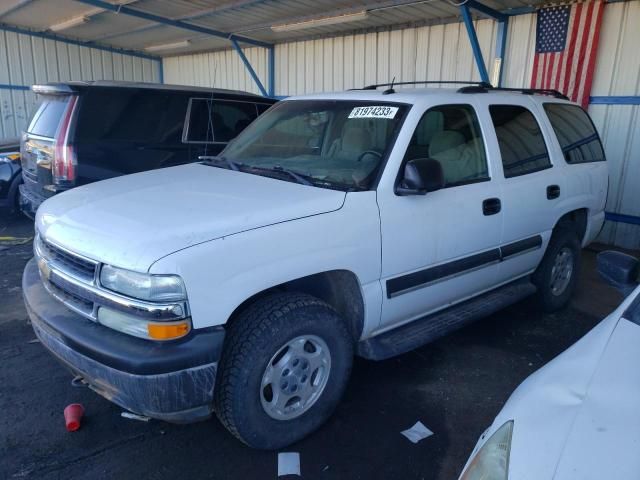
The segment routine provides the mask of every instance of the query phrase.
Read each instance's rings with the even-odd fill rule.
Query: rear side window
[[[71,97],[68,95],[45,96],[44,97],[28,128],[28,132],[36,135],[54,138],[59,124],[64,114],[68,103]]]
[[[418,124],[405,154],[405,161],[420,158],[431,158],[439,161],[443,169],[445,183],[447,187],[472,183],[489,179],[484,145],[475,110],[469,105],[446,105],[433,108],[425,113]]]
[[[114,141],[156,144],[173,144],[180,143],[189,95],[169,92],[121,88],[106,90],[90,90],[83,94],[77,126],[77,139],[84,142],[95,141]]]
[[[210,142],[221,143],[227,143],[234,138],[252,122],[259,115],[255,104],[247,102],[216,100],[197,98],[191,98],[188,116],[188,123],[183,138],[185,142],[206,143]]]
[[[535,172],[551,167],[548,151],[540,128],[533,114],[526,108],[514,105],[493,105],[489,107],[490,113],[495,129],[499,145],[505,178],[510,178]]]
[[[604,161],[605,157],[602,145],[594,125],[586,112],[580,106],[563,104],[545,103],[544,108],[561,147],[566,161],[570,164]]]

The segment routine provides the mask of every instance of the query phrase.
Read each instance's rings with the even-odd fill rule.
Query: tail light
[[[73,182],[76,176],[75,168],[77,164],[77,161],[74,149],[69,143],[70,127],[78,96],[71,96],[61,121],[56,132],[54,154],[52,162],[52,173],[54,184],[63,184]]]

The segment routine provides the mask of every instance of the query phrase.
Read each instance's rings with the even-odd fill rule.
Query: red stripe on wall
[[[564,50],[567,52],[573,52],[575,47],[576,39],[579,26],[579,20],[582,13],[582,3],[579,3],[572,7],[574,17],[573,20],[573,27],[570,33],[571,37],[569,43]],[[572,55],[568,53],[565,57],[565,63],[566,73],[561,92],[568,95],[568,89],[571,76],[571,65]]]
[[[588,45],[588,37],[591,24],[592,16],[596,2],[589,2],[587,5],[585,22],[584,20],[582,31],[582,39],[581,44],[575,53],[577,62],[576,79],[574,84],[574,88],[570,95],[570,98],[575,101],[580,101],[577,97],[579,93],[579,84],[583,81],[582,76],[585,63],[588,59],[589,54],[586,50]]]
[[[596,7],[596,22],[595,31],[593,35],[593,46],[591,50],[591,54],[588,60],[584,88],[583,97],[580,103],[586,109],[589,103],[591,89],[595,67],[595,62],[597,54],[597,50],[599,45],[599,39],[601,24],[605,3],[604,1],[598,1]]]

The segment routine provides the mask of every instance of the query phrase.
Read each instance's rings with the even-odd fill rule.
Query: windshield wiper
[[[223,156],[211,156],[203,155],[198,157],[199,160],[203,160],[205,164],[216,166],[221,162],[223,162],[232,170],[236,171],[240,171],[240,165],[237,163]]]
[[[313,186],[313,182],[308,179],[312,178],[307,175],[296,172],[278,165],[277,165],[272,168],[272,170],[286,173],[291,177],[295,179],[298,183],[309,186]]]
[[[278,165],[269,168],[267,167],[260,167],[252,166],[251,169],[259,171],[267,172],[272,173],[284,173],[294,180],[298,183],[308,186],[314,186],[314,180],[311,176],[294,171],[283,167]]]

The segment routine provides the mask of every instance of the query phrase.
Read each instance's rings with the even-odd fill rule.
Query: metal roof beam
[[[114,5],[103,0],[75,0],[77,2],[109,10],[115,13],[136,17],[141,19],[203,34],[222,38],[229,39],[230,33],[220,31],[187,23],[181,20],[176,20],[149,13],[126,6],[118,5]],[[237,41],[261,47],[268,48],[273,44],[235,35]]]
[[[195,13],[173,18],[170,20],[180,20],[184,21],[197,19],[214,14],[222,13],[227,11],[250,6],[260,3],[262,3],[266,0],[242,0],[244,1],[239,1],[202,10]],[[111,33],[98,37],[97,40],[103,40],[125,35],[141,33],[164,26],[162,24],[154,23],[154,24],[119,32]]]
[[[250,75],[256,84],[258,88],[263,96],[268,96],[268,93],[248,59],[245,55],[242,49],[238,43],[232,36],[230,40],[234,48],[240,57]]]
[[[490,81],[477,36],[469,8],[467,3],[461,5],[460,8],[463,20],[466,27],[478,70],[482,81],[490,84]]]
[[[499,21],[504,21],[509,17],[506,14],[493,9],[475,0],[468,0],[465,5],[483,14]]]
[[[2,17],[15,12],[23,7],[27,4],[31,2],[33,0],[18,0],[15,4],[7,6],[1,9],[0,10],[0,17]]]
[[[36,31],[10,25],[0,23],[0,30],[3,30],[15,33],[33,36],[85,47],[126,55],[158,61],[161,61],[161,57],[152,55],[139,51],[126,49],[95,43],[91,41],[84,41],[66,37],[45,31]]]

